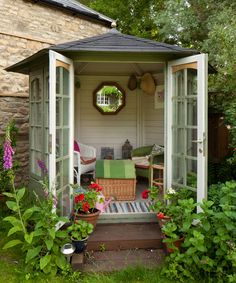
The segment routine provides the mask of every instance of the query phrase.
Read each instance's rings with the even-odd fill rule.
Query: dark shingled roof
[[[47,58],[47,53],[51,50],[56,51],[70,57],[72,53],[80,52],[103,53],[109,52],[110,53],[129,53],[144,54],[157,54],[161,56],[170,56],[174,55],[177,59],[186,56],[190,56],[195,54],[199,54],[200,52],[195,50],[184,48],[178,46],[166,44],[151,40],[123,34],[113,28],[108,32],[104,34],[61,44],[50,46],[47,48],[43,49],[29,57],[5,69],[14,72],[28,73],[29,65],[40,58]]]
[[[75,0],[37,0],[37,2],[40,2],[51,6],[55,6],[62,9],[72,12],[74,14],[78,14],[95,20],[99,21],[104,24],[108,26],[110,26],[113,21],[112,19],[92,9],[91,9]]]
[[[90,51],[127,52],[143,52],[166,53],[182,53],[187,55],[198,54],[199,52],[195,50],[184,48],[178,46],[166,44],[151,40],[123,34],[115,29],[111,29],[108,33],[79,40],[66,43],[55,45],[48,48],[55,51],[65,51],[63,52],[72,51]]]

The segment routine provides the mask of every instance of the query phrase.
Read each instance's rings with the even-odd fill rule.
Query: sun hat
[[[151,74],[149,73],[145,73],[141,78],[140,88],[144,91],[142,92],[144,92],[150,95],[154,95],[156,89],[155,82]]]

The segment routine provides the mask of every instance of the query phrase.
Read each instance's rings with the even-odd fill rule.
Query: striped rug
[[[116,202],[111,202],[107,207],[104,213],[103,214],[118,214],[137,213],[151,213],[153,212],[149,210],[149,206],[151,205],[151,202],[137,201],[114,201]]]

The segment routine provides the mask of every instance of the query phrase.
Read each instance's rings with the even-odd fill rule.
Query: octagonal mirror
[[[117,114],[125,105],[125,92],[120,86],[120,85],[114,82],[103,82],[94,90],[93,95],[93,103],[95,108],[100,112],[105,115],[110,115]]]

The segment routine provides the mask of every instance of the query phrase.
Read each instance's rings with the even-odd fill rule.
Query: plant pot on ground
[[[172,238],[170,238],[165,235],[163,237],[163,244],[165,248],[168,253],[172,253],[176,250],[181,248],[183,241],[184,243],[185,238],[184,236],[180,236],[179,238],[175,240]]]
[[[87,239],[88,241],[89,235],[93,232],[93,228],[94,229],[92,224],[82,220],[75,220],[75,222],[70,226],[67,229],[68,232],[71,237],[72,242],[75,246],[76,250],[75,249],[75,253],[79,253],[83,252],[86,248],[87,244]]]

